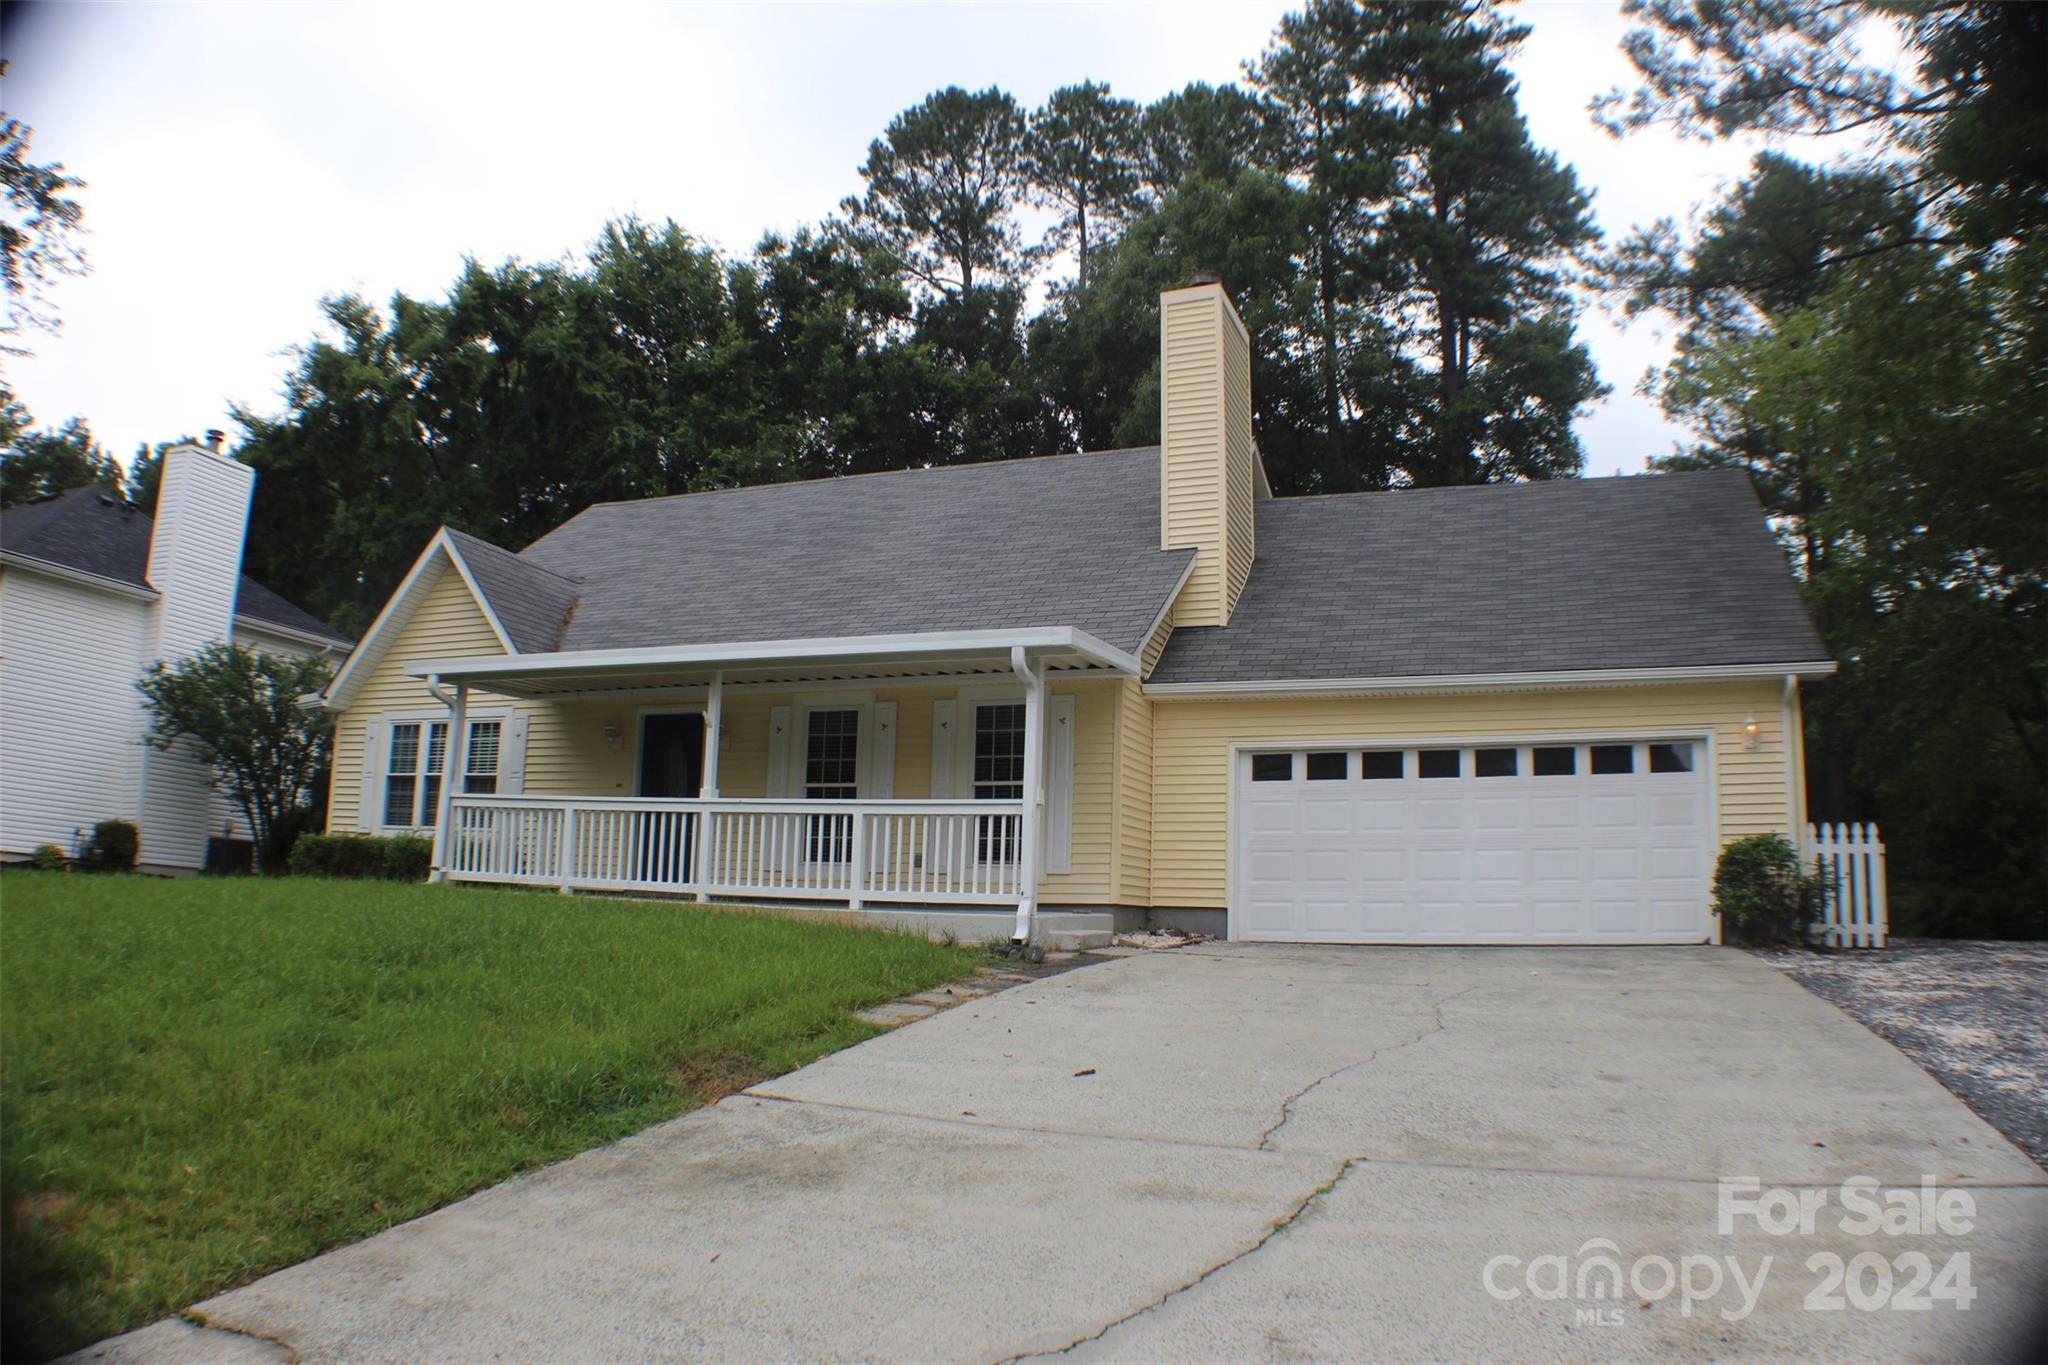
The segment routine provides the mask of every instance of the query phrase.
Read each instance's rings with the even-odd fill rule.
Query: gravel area
[[[2039,1163],[2048,1168],[2048,943],[1895,939],[1881,950],[1773,951],[1758,954],[1899,1047]]]

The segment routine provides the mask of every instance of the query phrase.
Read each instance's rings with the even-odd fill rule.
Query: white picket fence
[[[1884,849],[1876,824],[1837,824],[1807,825],[1807,854],[1829,877],[1830,891],[1820,930],[1821,940],[1830,946],[1881,947],[1886,943],[1888,924]]]

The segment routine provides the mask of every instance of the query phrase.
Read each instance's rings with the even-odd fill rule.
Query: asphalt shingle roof
[[[1163,683],[1372,678],[1805,662],[1827,658],[1746,476],[1736,470],[1667,475],[1414,490],[1260,501],[1255,565],[1228,626],[1176,629],[1151,680]]]
[[[517,559],[577,585],[580,595],[557,647],[574,650],[958,630],[1066,626],[1088,631],[1111,646],[1135,653],[1181,579],[1193,551],[1160,551],[1158,450],[1143,448],[770,485],[592,507],[525,549]]]
[[[519,653],[548,652],[556,649],[582,586],[507,550],[451,528],[448,533]]]
[[[153,520],[128,502],[96,488],[81,488],[29,502],[0,513],[0,550],[141,588],[151,588],[146,575]],[[248,576],[242,574],[237,594],[236,613],[261,622],[345,644],[352,639]]]

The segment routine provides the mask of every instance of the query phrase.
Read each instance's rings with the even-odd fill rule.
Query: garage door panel
[[[1356,801],[1356,829],[1361,833],[1394,833],[1406,831],[1409,827],[1412,812],[1410,803],[1404,800],[1363,798]]]
[[[1293,798],[1271,799],[1255,799],[1248,803],[1248,819],[1251,830],[1256,833],[1291,834],[1298,828],[1297,802]]]
[[[1419,798],[1415,802],[1411,827],[1420,833],[1445,832],[1462,832],[1466,823],[1466,802],[1454,797]]]
[[[1317,798],[1302,800],[1301,805],[1301,827],[1305,833],[1312,835],[1338,834],[1348,836],[1354,831],[1355,813],[1351,804],[1340,799]]]
[[[1418,753],[1423,744],[1405,748],[1400,764],[1366,766],[1352,757],[1343,778],[1307,782],[1306,751],[1294,751],[1288,780],[1250,783],[1250,755],[1240,765],[1239,889],[1232,928],[1242,937],[1321,942],[1698,942],[1709,936],[1706,909],[1711,813],[1703,761],[1686,772],[1650,774],[1643,742],[1633,746],[1635,772],[1593,774],[1584,745],[1572,772],[1535,775],[1527,745],[1515,746],[1511,764],[1497,752],[1483,765],[1471,746],[1457,753],[1456,777],[1421,777]]]

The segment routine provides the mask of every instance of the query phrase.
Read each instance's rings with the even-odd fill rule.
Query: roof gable
[[[320,694],[329,709],[347,708],[431,593],[447,576],[454,575],[464,586],[500,648],[507,653],[521,652],[483,593],[454,538],[460,534],[443,527],[429,542],[371,625]]]

